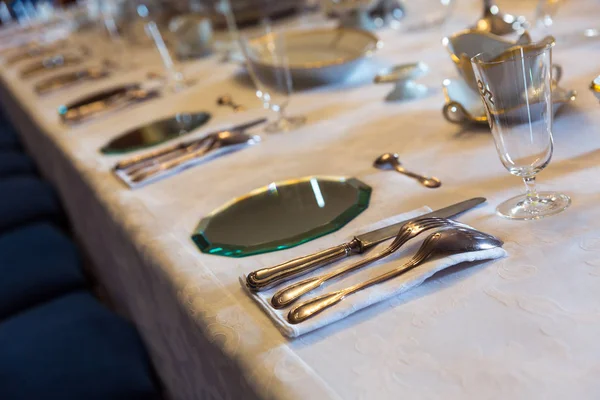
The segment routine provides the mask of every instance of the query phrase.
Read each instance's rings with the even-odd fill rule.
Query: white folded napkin
[[[412,240],[395,253],[354,273],[326,283],[320,288],[304,296],[288,307],[280,310],[274,309],[270,303],[271,298],[275,292],[290,284],[307,278],[325,273],[357,261],[365,255],[351,257],[343,261],[317,270],[271,289],[256,293],[250,291],[245,285],[246,275],[240,276],[240,282],[247,293],[269,316],[280,331],[287,337],[294,338],[340,320],[364,308],[405,292],[419,285],[437,272],[449,267],[461,263],[496,259],[506,256],[506,251],[501,248],[458,254],[429,261],[400,276],[380,284],[370,287],[351,295],[332,307],[296,325],[287,322],[287,316],[290,310],[304,301],[322,294],[341,289],[359,283],[388,271],[408,261],[416,252],[425,238],[432,232],[423,234]],[[360,232],[366,232],[401,221],[416,217],[431,211],[427,206],[419,209],[383,220],[364,228]],[[369,256],[387,247],[392,241],[386,241],[368,252]],[[327,243],[324,239],[323,248],[332,247],[340,243]]]

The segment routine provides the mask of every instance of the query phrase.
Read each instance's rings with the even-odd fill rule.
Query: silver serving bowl
[[[287,65],[294,83],[319,84],[329,84],[343,81],[350,77],[357,68],[382,45],[377,36],[366,30],[339,27],[330,28],[290,31],[282,33],[283,37],[276,37],[271,33],[252,39],[248,43],[248,55],[250,63],[256,72],[264,76],[282,76],[282,67],[273,56],[272,44],[276,42],[280,47],[276,52],[285,55]]]

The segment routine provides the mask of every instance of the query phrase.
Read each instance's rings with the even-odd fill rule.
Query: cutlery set
[[[19,50],[19,51],[5,58],[6,65],[13,65],[20,62],[38,57],[44,56],[48,56],[64,47],[66,43],[64,42],[60,42],[49,46],[36,46]]]
[[[89,67],[77,71],[64,73],[44,79],[34,85],[34,90],[39,95],[45,95],[49,93],[87,81],[94,81],[108,77],[111,73],[109,69],[101,67]]]
[[[287,319],[290,324],[297,324],[333,306],[352,294],[369,287],[397,277],[436,257],[502,247],[502,241],[490,235],[478,231],[464,224],[449,219],[484,202],[485,198],[475,198],[405,221],[359,235],[349,242],[311,255],[295,259],[274,267],[261,269],[250,273],[246,278],[246,286],[253,292],[261,292],[311,272],[349,256],[363,253],[378,244],[393,238],[392,243],[385,249],[373,255],[323,274],[310,277],[285,286],[275,292],[270,301],[272,308],[282,309],[290,306],[298,300],[328,282],[353,273],[396,252],[408,242],[424,233],[430,233],[414,256],[408,262],[389,271],[359,284],[318,296],[301,303],[290,310]]]
[[[119,110],[156,98],[160,96],[160,90],[156,88],[145,89],[139,84],[129,84],[110,88],[84,97],[69,104],[59,106],[58,111],[59,115],[63,123],[68,124],[76,124],[84,122],[93,116],[103,113]]]
[[[224,154],[236,151],[259,142],[261,137],[248,134],[246,130],[267,121],[263,117],[253,121],[235,126],[227,130],[221,130],[213,132],[196,139],[186,141],[158,150],[147,153],[141,156],[135,156],[117,163],[114,169],[115,174],[128,185],[132,187],[156,180],[175,172],[185,169],[204,161],[218,157]]]
[[[369,287],[395,278],[417,267],[432,258],[468,252],[493,249],[502,246],[503,242],[496,238],[473,229],[461,227],[437,232],[430,235],[426,238],[417,252],[409,261],[385,273],[358,284],[343,289],[318,296],[303,303],[292,309],[289,313],[288,319],[290,323],[297,324],[335,305],[349,296]]]
[[[34,77],[44,72],[60,68],[77,65],[83,62],[83,58],[79,55],[65,54],[59,54],[46,57],[40,60],[34,61],[26,65],[21,71],[20,78],[26,79]]]

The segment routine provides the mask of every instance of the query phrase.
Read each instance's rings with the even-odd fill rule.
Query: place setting
[[[294,338],[338,321],[364,308],[416,287],[441,270],[462,263],[466,265],[506,257],[502,239],[478,230],[452,218],[484,202],[485,198],[476,198],[435,211],[425,207],[407,214],[391,217],[365,229],[345,243],[326,245],[328,236],[361,214],[369,206],[371,190],[367,184],[355,178],[310,176],[282,182],[274,182],[227,203],[202,219],[192,236],[194,242],[202,252],[213,255],[238,258],[291,248],[310,240],[318,240],[324,244],[321,251],[240,275],[240,283],[248,295],[272,321],[285,337]],[[555,40],[551,35],[535,43],[525,31],[515,41],[508,40],[482,29],[472,28],[442,40],[461,77],[443,81],[446,104],[442,113],[449,122],[460,124],[476,123],[490,127],[502,165],[512,174],[522,178],[527,189],[526,194],[507,200],[496,208],[497,215],[514,220],[534,220],[560,213],[569,207],[571,200],[567,195],[555,192],[538,192],[535,185],[535,175],[548,165],[552,154],[552,118],[562,106],[575,100],[576,93],[558,87],[563,72],[561,66],[550,63]],[[427,65],[417,63],[385,70],[375,81],[397,84],[387,99],[417,99],[426,95],[427,88],[412,81],[427,73]],[[404,168],[396,153],[385,153],[373,161],[374,168],[399,172],[421,187],[434,190],[442,186],[442,179],[413,172]],[[260,234],[251,234],[240,231],[239,225],[247,227],[260,226]],[[286,131],[299,124],[299,119],[285,122]],[[343,262],[342,259],[364,253],[361,260]],[[492,31],[500,28],[487,15]],[[342,202],[344,190],[349,200]],[[271,228],[267,221],[278,221]]]
[[[306,84],[325,87],[339,82],[362,66],[381,45],[373,25],[357,26],[362,17],[345,9],[336,10],[349,15],[336,26],[312,28],[315,20],[301,27],[288,26],[276,18],[262,21],[261,27],[238,28],[235,12],[223,1],[217,9],[224,14],[229,29],[238,38],[247,71],[265,108],[277,114],[274,122],[258,119],[165,146],[166,142],[180,138],[202,128],[211,118],[210,112],[179,113],[120,134],[99,150],[108,156],[135,153],[116,162],[112,172],[131,190],[164,179],[197,165],[259,143],[261,138],[246,131],[260,125],[267,134],[294,131],[307,121],[303,115],[289,114],[287,110],[296,89]],[[424,209],[381,221],[374,232],[359,234],[347,243],[240,277],[243,286],[285,336],[294,337],[334,322],[362,308],[414,287],[435,273],[457,263],[489,260],[505,256],[501,240],[450,218],[486,200],[480,197],[439,211]],[[563,68],[550,62],[555,39],[551,35],[535,43],[525,30],[515,41],[496,35],[499,26],[487,16],[491,29],[482,29],[481,24],[441,40],[460,76],[442,82],[446,101],[442,114],[450,123],[489,125],[503,164],[513,175],[522,176],[529,192],[498,206],[497,213],[511,219],[537,219],[565,210],[571,202],[566,195],[535,191],[535,174],[547,165],[552,154],[551,117],[565,104],[574,101],[577,93],[558,87]],[[293,247],[338,231],[370,206],[371,186],[354,177],[310,176],[268,184],[229,202],[202,219],[191,238],[200,251],[216,256],[245,257]],[[162,95],[172,95],[186,86],[159,27],[144,8],[135,12],[146,21],[146,30],[164,65],[166,87],[146,90],[139,84],[119,86],[95,93],[59,108],[62,122],[74,126],[94,115],[120,110]],[[427,74],[429,67],[423,62],[389,66],[374,76],[373,83],[394,85],[384,101],[402,103],[427,97],[431,89],[415,80]],[[427,190],[442,188],[443,179],[415,172],[403,165],[398,154],[389,152],[374,159],[371,168],[403,174],[408,182]],[[247,111],[230,93],[217,97],[214,105],[238,114]],[[337,264],[343,258],[373,249],[360,262]],[[251,236],[239,231],[238,226],[261,226]],[[534,142],[524,141],[526,133],[537,135]],[[374,262],[380,274],[363,267]],[[401,254],[404,262],[386,261]],[[396,252],[410,241],[410,251]],[[336,281],[328,293],[329,281]]]
[[[258,118],[251,121],[204,134],[198,138],[180,141],[176,144],[125,158],[117,162],[113,169],[114,174],[125,184],[132,189],[160,180],[194,166],[245,148],[260,143],[260,136],[252,134],[246,131],[266,122],[266,118]],[[181,113],[126,132],[111,141],[100,150],[106,154],[123,154],[159,145],[167,141],[178,139],[197,130],[209,121],[210,114],[203,112],[198,113]]]
[[[148,43],[159,58],[164,73],[146,75],[147,80],[115,86],[96,91],[58,107],[59,118],[65,126],[74,127],[103,116],[110,116],[159,97],[168,97],[193,88],[194,83],[182,75],[179,56],[203,58],[212,55],[213,29],[225,28],[237,38],[245,69],[265,109],[271,110],[276,119],[256,118],[218,129],[204,127],[212,120],[212,111],[184,111],[153,120],[111,138],[98,153],[118,158],[111,171],[127,188],[136,189],[261,142],[261,137],[252,133],[259,127],[268,135],[293,133],[306,123],[306,116],[287,112],[296,92],[310,87],[322,90],[341,84],[366,65],[383,44],[376,32],[381,29],[403,29],[399,23],[415,22],[420,11],[373,2],[339,4],[328,10],[333,20],[303,9],[293,15],[303,24],[292,23],[289,14],[247,17],[227,2],[216,3],[216,15],[206,19],[181,18],[172,24],[172,33],[158,19],[157,8],[142,6],[133,9],[133,17],[142,24]],[[264,268],[240,277],[243,287],[286,336],[293,337],[334,322],[362,308],[414,287],[436,272],[458,263],[490,260],[505,256],[502,240],[452,219],[486,200],[476,198],[436,211],[425,208],[383,220],[361,232],[348,242],[272,267]],[[537,219],[560,212],[570,205],[570,197],[559,193],[536,192],[535,175],[548,165],[552,152],[551,126],[553,117],[565,105],[576,100],[576,91],[561,89],[562,66],[551,63],[551,52],[557,41],[551,35],[535,42],[524,28],[507,29],[488,10],[474,26],[441,39],[460,77],[445,79],[442,84],[445,102],[441,115],[452,124],[489,126],[502,162],[511,174],[523,177],[528,192],[498,206],[497,214],[510,219]],[[372,188],[357,177],[316,175],[269,183],[227,203],[203,218],[190,237],[200,251],[206,254],[238,258],[286,249],[313,240],[327,241],[327,237],[356,218],[369,207]],[[380,68],[368,84],[391,84],[391,90],[383,100],[398,105],[430,96],[431,88],[419,81],[431,69],[423,61]],[[28,57],[42,57],[20,71],[23,79],[42,72],[79,64],[92,53],[83,45],[80,54],[68,49],[73,46],[62,42],[24,51],[6,59],[11,64],[24,64]],[[58,74],[37,82],[34,91],[43,95],[91,81],[109,78],[127,65],[122,56],[101,60],[101,65]],[[428,190],[442,189],[444,178],[416,172],[402,163],[398,154],[389,151],[373,159],[370,168],[404,175],[402,184]],[[125,39],[116,26],[119,9],[101,12],[100,20],[106,46],[122,53]],[[243,115],[248,109],[228,92],[215,98],[212,107]],[[261,227],[250,236],[239,231],[239,225]],[[364,253],[362,260],[346,263],[341,259]],[[426,30],[430,23],[414,24]],[[486,11],[495,5],[484,1]],[[200,39],[189,33],[196,28]],[[499,35],[512,34],[513,40]],[[175,53],[168,43],[175,42]]]
[[[388,0],[81,0],[73,3],[22,0],[0,4],[0,73],[4,87],[0,115],[0,185],[6,193],[0,212],[0,244],[15,267],[6,269],[7,290],[18,310],[0,319],[0,336],[26,352],[0,351],[0,399],[8,387],[23,399],[57,396],[79,398],[93,392],[108,398],[348,399],[441,398],[548,398],[568,392],[577,398],[595,398],[600,302],[596,300],[600,274],[600,210],[594,185],[600,141],[594,131],[600,122],[600,71],[595,60],[599,27],[594,20],[600,8],[594,1]],[[38,370],[51,360],[59,373],[48,377]],[[74,337],[81,351],[71,352]],[[35,295],[31,305],[19,302]]]

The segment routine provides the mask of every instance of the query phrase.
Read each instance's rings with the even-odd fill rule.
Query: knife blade
[[[251,291],[259,291],[267,289],[275,285],[308,273],[326,265],[352,255],[360,254],[380,243],[396,236],[402,225],[418,218],[428,217],[451,218],[476,206],[486,201],[484,197],[477,197],[410,219],[355,236],[351,241],[310,255],[297,258],[276,266],[257,270],[252,272],[247,276],[246,285]]]

